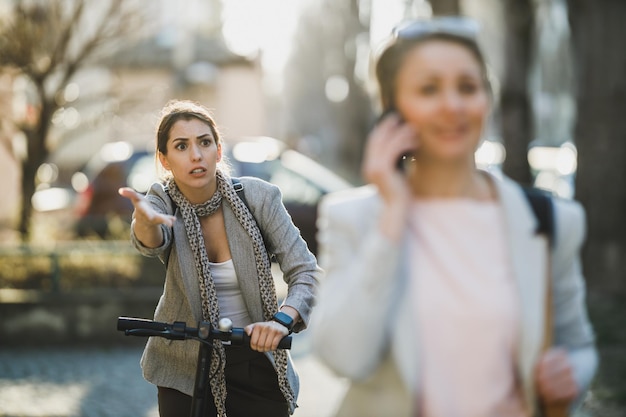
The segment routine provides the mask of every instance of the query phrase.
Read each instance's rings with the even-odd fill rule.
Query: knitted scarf
[[[224,199],[230,206],[238,221],[249,235],[253,245],[261,298],[265,320],[270,321],[277,310],[277,300],[270,262],[261,232],[251,212],[237,194],[229,177],[217,169],[217,190],[207,202],[195,205],[191,204],[181,192],[172,178],[167,181],[166,190],[181,212],[187,235],[194,257],[202,303],[202,316],[204,321],[209,322],[217,329],[220,316],[217,294],[210,270],[208,257],[200,224],[199,217],[208,216],[216,212]],[[210,370],[211,374],[216,376],[209,381],[219,417],[226,417],[225,403],[227,392],[224,372],[226,359],[224,345],[218,340],[214,340]],[[295,398],[287,379],[287,352],[281,349],[270,353],[274,358],[280,388],[287,402],[293,410]]]

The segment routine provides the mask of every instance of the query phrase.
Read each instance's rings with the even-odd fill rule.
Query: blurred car
[[[253,176],[258,177],[276,185],[281,189],[284,204],[294,223],[300,230],[302,236],[313,253],[317,254],[317,243],[316,239],[318,206],[321,197],[328,193],[353,187],[350,183],[327,168],[299,152],[287,148],[284,143],[273,138],[265,137],[250,137],[235,141],[232,146],[226,148],[225,154],[231,166],[233,176]]]
[[[157,177],[154,153],[144,150],[135,150],[132,145],[126,142],[113,142],[103,146],[100,151],[90,160],[82,171],[75,174],[72,178],[72,184],[78,193],[76,204],[76,211],[78,218],[76,225],[76,232],[78,236],[83,237],[94,235],[103,238],[120,238],[122,233],[127,233],[133,209],[132,203],[118,194],[118,188],[125,186],[129,186],[140,192],[145,193],[151,184]]]
[[[317,254],[316,227],[318,203],[321,197],[328,193],[352,187],[352,185],[325,167],[297,151],[287,149],[284,143],[276,139],[267,137],[247,137],[236,140],[224,147],[224,154],[231,168],[231,176],[255,176],[277,185],[281,190],[285,206],[312,252]],[[76,229],[78,236],[96,235],[102,238],[118,237],[119,230],[123,228],[127,232],[133,208],[128,200],[119,196],[117,190],[123,186],[129,186],[140,192],[145,193],[152,182],[158,179],[154,152],[133,150],[131,146],[123,141],[106,145],[96,158],[89,163],[84,172],[78,173],[74,182],[80,190],[78,201],[79,218]]]
[[[59,169],[57,165],[53,163],[47,162],[39,166],[36,172],[36,177],[37,187],[31,199],[32,207],[35,212],[52,212],[66,209],[74,204],[76,193],[69,183],[65,182],[59,178]]]

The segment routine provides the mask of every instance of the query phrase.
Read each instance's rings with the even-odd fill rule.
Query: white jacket
[[[420,390],[417,376],[419,343],[414,333],[412,300],[407,289],[409,254],[405,253],[407,244],[394,244],[378,231],[378,220],[382,202],[373,185],[329,195],[321,204],[319,225],[320,265],[328,273],[320,288],[319,303],[313,315],[311,328],[315,354],[336,373],[352,381],[341,408],[340,416],[415,416],[414,394]],[[532,371],[541,353],[545,323],[546,276],[548,256],[546,237],[535,234],[537,220],[520,187],[508,178],[493,178],[504,211],[513,272],[519,289],[521,312],[521,328],[516,363],[528,409],[536,413],[536,397]],[[584,280],[578,255],[585,236],[585,219],[583,207],[574,201],[555,199],[555,246],[550,259],[553,284],[554,344],[565,347],[569,352],[578,385],[584,394],[595,372],[598,363],[593,334],[586,312]]]

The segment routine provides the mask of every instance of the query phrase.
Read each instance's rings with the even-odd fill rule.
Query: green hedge
[[[143,257],[126,241],[86,241],[79,241],[59,243],[49,247],[26,245],[0,247],[0,288],[50,290],[61,291],[90,288],[118,288],[162,285],[164,278],[164,267],[157,259]]]

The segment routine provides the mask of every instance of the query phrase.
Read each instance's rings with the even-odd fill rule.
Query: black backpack
[[[543,234],[547,236],[552,248],[555,243],[555,238],[554,211],[552,197],[547,191],[532,187],[521,187],[537,219],[539,224],[536,231],[537,234]]]

